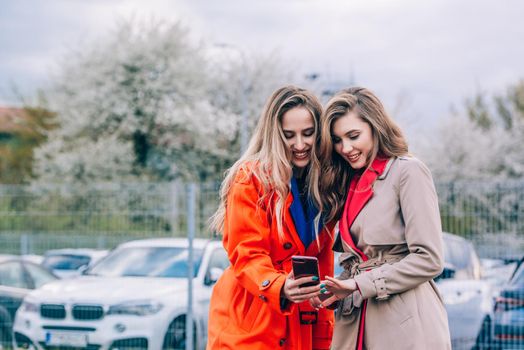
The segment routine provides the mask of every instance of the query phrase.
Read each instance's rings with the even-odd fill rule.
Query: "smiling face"
[[[351,167],[356,170],[362,169],[366,167],[372,152],[374,143],[372,131],[370,125],[361,119],[355,111],[350,111],[343,116],[336,119],[332,125],[332,137],[334,149],[342,158],[348,162]]]
[[[288,150],[291,152],[291,161],[294,167],[299,168],[304,168],[309,164],[311,157],[311,153],[315,140],[315,127],[313,118],[308,110],[303,107],[296,107],[287,111],[282,117],[282,128]]]

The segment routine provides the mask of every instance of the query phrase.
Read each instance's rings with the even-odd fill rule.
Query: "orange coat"
[[[270,215],[268,208],[274,209],[274,202],[267,201],[259,203],[261,186],[254,176],[247,176],[245,172],[239,171],[227,199],[227,207],[224,228],[223,244],[228,254],[231,265],[224,273],[215,286],[211,299],[209,317],[207,350],[216,349],[266,349],[270,350],[281,349],[307,350],[314,349],[329,349],[331,343],[333,324],[333,312],[326,309],[319,310],[317,323],[311,324],[300,323],[300,313],[315,311],[307,302],[297,304],[289,303],[285,310],[281,309],[280,296],[287,274],[292,270],[291,259],[292,255],[306,255],[318,257],[321,278],[333,275],[332,233],[325,229],[319,234],[319,245],[314,241],[305,249],[296,231],[289,209],[293,199],[291,193],[286,199],[286,208],[283,220],[284,241],[279,238],[275,215]],[[304,319],[310,315],[302,314]]]

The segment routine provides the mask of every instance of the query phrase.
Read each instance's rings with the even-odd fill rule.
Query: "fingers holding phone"
[[[291,272],[286,279],[283,289],[283,293],[287,299],[295,303],[299,303],[308,300],[313,297],[318,295],[320,292],[320,287],[318,277],[314,276],[310,277],[302,277],[297,279],[293,279],[293,272]],[[308,284],[314,284],[309,286],[303,286]]]
[[[287,299],[296,303],[302,302],[310,299],[320,294],[320,282],[318,265],[318,261],[316,257],[302,256],[292,256],[292,263],[293,269],[286,280],[283,291]]]

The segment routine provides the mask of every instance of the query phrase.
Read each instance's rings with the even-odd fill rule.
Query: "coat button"
[[[267,280],[264,280],[261,284],[262,287],[267,287],[270,283],[270,281],[266,279]]]
[[[289,242],[287,242],[283,244],[283,248],[286,250],[288,250],[292,248],[292,244]]]
[[[279,345],[282,346],[283,346],[286,340],[287,339],[283,338],[279,340]]]
[[[263,301],[267,301],[267,299],[264,295],[260,294],[258,297]]]

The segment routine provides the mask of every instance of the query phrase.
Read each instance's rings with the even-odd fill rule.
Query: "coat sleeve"
[[[325,308],[318,310],[318,322],[313,325],[313,350],[330,349],[331,341],[333,332],[334,316],[333,311]],[[320,275],[321,281],[327,276],[333,276],[334,272],[334,254],[332,249],[334,233],[333,228],[334,225],[328,224],[324,230],[323,234],[328,236],[324,242],[323,248],[322,248],[317,257],[319,262]]]
[[[405,239],[410,253],[397,263],[385,264],[371,271],[357,275],[355,278],[363,298],[387,299],[389,295],[404,292],[436,277],[443,271],[443,248],[441,223],[437,195],[430,172],[424,164],[416,159],[409,159],[400,169],[401,173],[399,187],[399,197],[401,212],[405,226]]]
[[[292,308],[281,310],[280,301],[280,293],[287,276],[284,272],[276,270],[270,256],[271,239],[272,239],[266,210],[259,204],[260,194],[252,176],[248,176],[241,172],[233,184],[228,195],[224,227],[224,245],[231,263],[232,269],[238,281],[248,292],[266,302],[274,310],[288,315]]]

